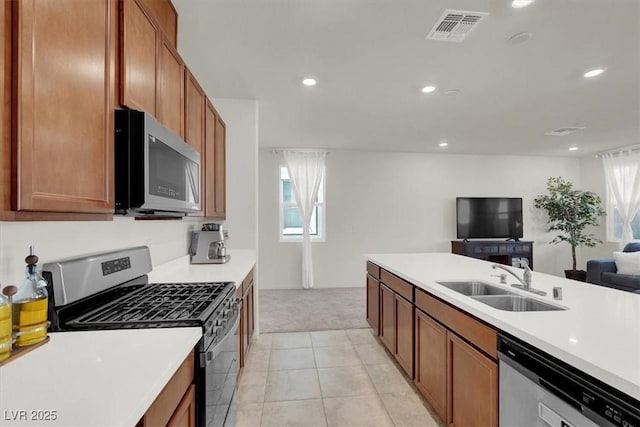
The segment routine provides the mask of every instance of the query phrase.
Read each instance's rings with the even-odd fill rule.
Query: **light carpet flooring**
[[[366,287],[357,288],[338,288],[279,290],[259,290],[260,331],[264,333],[331,330],[367,328],[366,315]]]
[[[355,427],[360,426],[407,426],[435,427],[439,425],[431,415],[426,405],[369,328],[331,331],[263,334],[253,341],[239,382],[236,425],[240,427],[335,426]]]

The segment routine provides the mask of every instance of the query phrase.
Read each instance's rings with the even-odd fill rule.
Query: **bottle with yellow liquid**
[[[30,247],[30,255],[25,260],[27,264],[24,281],[13,298],[12,303],[12,316],[14,344],[17,347],[24,347],[42,342],[47,337],[48,319],[48,294],[46,288],[46,282],[37,271],[37,267],[38,257],[33,254],[33,247]]]
[[[12,346],[12,331],[11,310],[11,306],[8,299],[4,295],[0,294],[0,362],[9,358]]]

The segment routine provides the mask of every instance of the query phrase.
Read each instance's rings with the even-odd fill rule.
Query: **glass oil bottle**
[[[14,345],[17,347],[24,347],[42,342],[47,337],[48,319],[48,294],[46,288],[46,282],[37,271],[37,266],[38,258],[33,252],[33,247],[30,247],[30,255],[25,258],[27,264],[25,274],[25,279],[12,300],[12,314]]]
[[[12,343],[12,331],[11,308],[9,301],[3,294],[0,294],[0,362],[8,359],[11,353]]]

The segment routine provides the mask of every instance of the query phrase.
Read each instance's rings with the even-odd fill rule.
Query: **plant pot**
[[[584,270],[564,270],[566,278],[578,281],[586,282],[586,271]]]

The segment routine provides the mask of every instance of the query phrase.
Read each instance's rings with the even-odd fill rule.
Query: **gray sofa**
[[[613,259],[595,259],[587,262],[587,282],[626,291],[640,293],[640,276],[636,275],[632,275],[618,274],[615,263]],[[622,252],[633,252],[640,251],[640,242],[633,242],[626,245]]]

